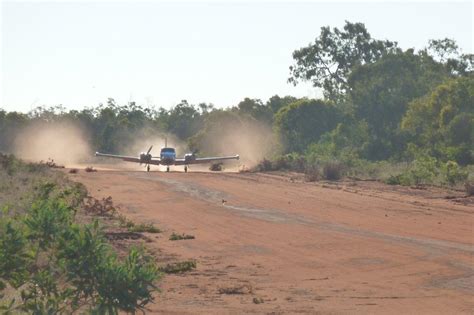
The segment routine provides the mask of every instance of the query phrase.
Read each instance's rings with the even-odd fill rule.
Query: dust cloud
[[[199,141],[199,147],[202,152],[220,155],[231,155],[240,154],[240,159],[239,164],[247,168],[251,168],[260,162],[264,157],[268,157],[275,151],[277,142],[271,127],[260,122],[250,120],[231,124],[207,134]]]
[[[64,122],[62,123],[40,123],[27,127],[19,132],[15,137],[13,153],[23,159],[35,162],[46,161],[52,158],[56,164],[69,165],[83,162],[90,161],[93,155],[84,132],[77,126],[73,124]]]
[[[157,133],[155,134],[151,134],[144,136],[137,136],[134,140],[127,144],[123,145],[121,149],[125,154],[133,156],[138,156],[142,152],[146,152],[153,144],[153,147],[150,153],[155,157],[159,157],[160,150],[164,147],[166,142],[168,147],[175,147],[178,157],[180,157],[186,153],[187,145],[181,140],[180,140],[175,136],[171,134]]]

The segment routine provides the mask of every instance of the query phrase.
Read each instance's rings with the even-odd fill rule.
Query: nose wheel
[[[170,171],[170,167],[168,166],[167,165],[166,172],[169,172]]]
[[[150,165],[147,165],[147,169],[146,167],[148,173],[150,170]]]
[[[187,173],[188,169],[187,165],[186,167],[185,165],[184,168],[185,173]]]

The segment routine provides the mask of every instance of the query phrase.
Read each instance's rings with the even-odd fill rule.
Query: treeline
[[[324,92],[324,99],[299,99],[289,96],[282,97],[275,95],[266,102],[256,99],[246,98],[231,108],[217,109],[211,104],[193,104],[183,101],[169,110],[142,107],[134,103],[119,105],[112,99],[96,108],[66,111],[62,107],[38,108],[27,114],[0,111],[0,147],[3,151],[11,148],[12,135],[20,128],[35,121],[69,120],[80,125],[89,131],[90,140],[94,147],[104,151],[115,152],[132,138],[158,132],[170,133],[187,142],[190,149],[210,153],[217,153],[211,143],[218,140],[226,133],[256,125],[272,127],[275,143],[271,160],[285,160],[280,164],[292,169],[301,168],[301,160],[308,164],[331,160],[350,166],[365,161],[412,162],[426,160],[434,161],[438,168],[445,164],[465,166],[474,164],[474,81],[473,72],[474,58],[472,54],[463,54],[452,39],[430,40],[425,48],[418,51],[412,49],[402,50],[394,41],[373,39],[363,24],[346,22],[343,29],[324,27],[313,43],[293,52],[294,63],[290,68],[290,83],[309,81]]]

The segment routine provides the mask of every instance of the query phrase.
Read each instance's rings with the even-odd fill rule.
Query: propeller
[[[153,146],[152,144],[147,152],[147,156],[149,154],[153,147]]]

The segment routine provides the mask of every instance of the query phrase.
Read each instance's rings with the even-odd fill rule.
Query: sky
[[[317,37],[322,26],[343,27],[345,20],[364,23],[373,38],[397,41],[400,47],[420,49],[426,46],[429,39],[451,38],[456,40],[463,52],[473,53],[473,1],[429,2],[388,2],[374,1],[365,2],[269,1],[235,2],[125,1],[15,1],[3,0],[0,5],[1,27],[1,46],[0,109],[26,112],[39,105],[53,106],[61,104],[69,109],[79,109],[105,103],[110,96],[122,105],[133,100],[140,105],[170,108],[184,99],[193,104],[204,102],[213,104],[218,108],[232,106],[247,97],[266,100],[274,94],[313,97],[320,97],[321,93],[308,83],[301,83],[295,87],[287,82],[293,51],[307,45]]]

